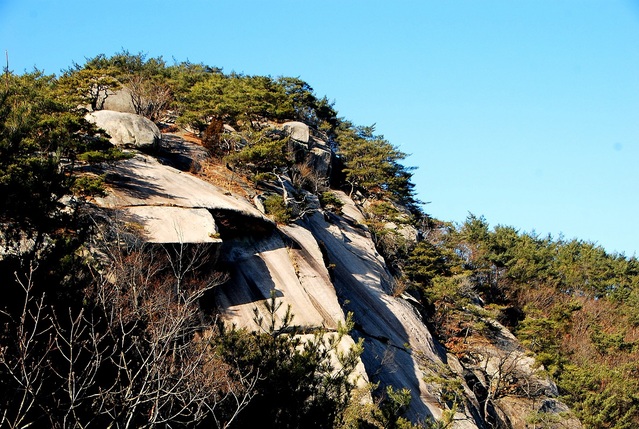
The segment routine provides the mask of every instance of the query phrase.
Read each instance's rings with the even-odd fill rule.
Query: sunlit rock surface
[[[150,242],[180,242],[189,243],[218,242],[222,234],[226,232],[224,223],[233,222],[248,235],[268,232],[275,227],[274,223],[263,215],[247,201],[230,195],[225,191],[190,174],[159,163],[155,158],[139,154],[131,159],[97,167],[96,173],[104,175],[110,191],[103,197],[96,197],[97,204],[102,207],[117,210],[125,221],[136,223],[141,226],[143,236]]]
[[[105,131],[109,134],[111,143],[117,146],[121,146],[141,148],[147,148],[154,147],[160,142],[161,134],[158,128],[153,122],[146,118],[132,113],[128,113],[106,110],[99,110],[87,114],[86,119]]]
[[[221,316],[228,324],[257,330],[256,316],[269,320],[265,302],[274,293],[280,306],[276,317],[280,323],[288,307],[294,315],[292,323],[308,336],[320,329],[330,335],[345,321],[347,313],[352,313],[356,328],[344,338],[341,346],[346,348],[363,339],[364,351],[355,376],[360,387],[369,381],[379,384],[380,390],[388,386],[411,389],[412,400],[406,416],[415,423],[430,418],[439,419],[450,409],[440,397],[436,385],[426,381],[429,376],[456,376],[461,380],[465,397],[457,409],[451,428],[466,429],[490,427],[483,418],[485,398],[477,393],[491,389],[491,379],[504,354],[513,359],[517,371],[545,392],[536,402],[509,395],[495,399],[499,409],[491,410],[507,428],[525,429],[527,416],[534,411],[560,413],[566,407],[555,399],[556,387],[536,372],[533,359],[526,355],[512,334],[499,325],[502,342],[478,346],[484,357],[462,362],[444,350],[431,335],[418,309],[407,296],[395,296],[393,280],[382,257],[376,250],[360,209],[345,193],[333,191],[344,204],[340,216],[316,208],[291,225],[275,225],[246,197],[241,197],[213,185],[192,174],[168,166],[147,155],[137,155],[131,159],[102,166],[96,173],[103,174],[108,184],[108,196],[96,198],[97,204],[122,216],[126,221],[140,225],[143,238],[152,243],[216,243],[217,260],[229,275],[229,281],[214,290],[214,299]]]
[[[134,206],[122,208],[121,215],[123,221],[143,226],[142,239],[151,243],[220,243],[219,232],[213,217],[209,211],[203,208],[191,208],[160,206]]]
[[[116,111],[126,113],[136,113],[135,106],[133,105],[131,92],[126,88],[122,88],[116,91],[109,91],[106,97],[100,97],[100,100],[97,102],[102,104],[102,109]]]

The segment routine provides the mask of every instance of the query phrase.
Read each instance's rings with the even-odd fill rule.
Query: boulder
[[[86,119],[106,131],[110,136],[111,143],[117,146],[128,146],[138,148],[144,148],[155,147],[159,142],[161,138],[161,132],[155,124],[147,118],[131,113],[126,113],[108,110],[101,110],[93,112],[87,114]]]
[[[123,88],[113,92],[109,91],[108,96],[102,98],[101,103],[102,110],[108,110],[126,113],[136,113],[135,108],[132,102],[131,94],[127,88]]]
[[[302,143],[308,144],[310,139],[310,131],[309,127],[305,124],[301,122],[295,121],[290,121],[292,122],[287,122],[282,125],[282,128],[289,133],[290,137],[295,140]]]
[[[324,141],[311,136],[310,128],[306,124],[296,121],[283,123],[282,129],[288,133],[291,138],[289,146],[289,151],[295,153],[296,162],[303,162],[312,167],[316,174],[320,177],[325,178],[329,177],[331,168],[332,152],[328,145]]]

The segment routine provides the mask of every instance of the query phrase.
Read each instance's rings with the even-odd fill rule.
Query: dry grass
[[[245,197],[250,199],[251,195],[255,193],[252,183],[244,176],[230,170],[222,163],[214,159],[210,159],[202,162],[202,168],[197,175],[204,180],[233,194]]]
[[[179,134],[185,141],[187,141],[201,145],[202,145],[202,140],[194,134],[188,132],[184,132]]]
[[[245,176],[229,170],[221,160],[213,158],[209,158],[201,163],[201,170],[198,172],[191,172],[195,175],[205,181],[223,189],[233,194],[244,197],[250,200],[255,193],[253,185]],[[193,133],[183,131],[173,133],[186,141],[201,145],[203,140]]]

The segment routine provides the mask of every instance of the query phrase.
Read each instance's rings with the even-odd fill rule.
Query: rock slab
[[[142,226],[142,235],[145,241],[151,243],[222,243],[213,217],[208,210],[201,208],[188,208],[164,206],[136,206],[122,208],[122,216],[124,220]]]

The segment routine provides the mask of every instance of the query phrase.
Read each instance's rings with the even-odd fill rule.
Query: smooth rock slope
[[[514,337],[503,327],[504,346],[483,347],[485,358],[470,366],[447,353],[432,336],[419,311],[407,297],[393,295],[394,282],[365,225],[365,219],[359,207],[343,192],[333,191],[344,204],[340,215],[315,209],[291,225],[277,225],[262,214],[247,197],[236,196],[193,175],[162,164],[151,156],[138,154],[134,158],[103,166],[94,172],[105,175],[109,188],[108,196],[96,198],[97,204],[140,226],[144,240],[155,243],[216,243],[216,253],[230,276],[229,282],[215,288],[215,303],[225,321],[241,327],[256,329],[255,312],[267,318],[265,303],[273,290],[282,305],[278,311],[280,320],[289,305],[294,316],[293,323],[310,333],[320,328],[330,333],[345,321],[347,312],[353,313],[355,329],[343,342],[342,347],[348,347],[361,338],[364,342],[364,351],[357,371],[358,383],[362,385],[370,381],[378,384],[380,391],[389,386],[411,389],[412,399],[406,415],[413,422],[423,422],[428,418],[440,419],[445,412],[455,412],[451,428],[464,429],[487,428],[482,392],[489,391],[497,358],[507,350],[516,350],[517,371],[544,389],[542,399],[494,398],[501,409],[496,411],[505,427],[526,428],[525,415],[548,404],[547,409],[563,410],[565,406],[552,398],[557,394],[553,384],[537,377],[532,358],[526,356]],[[433,377],[458,377],[465,396],[455,411],[439,396],[438,389],[428,379]],[[291,129],[293,135],[303,138],[307,135],[297,125]]]

